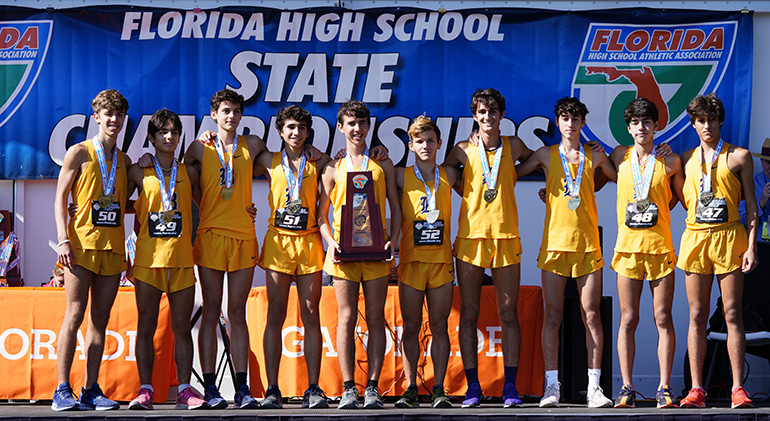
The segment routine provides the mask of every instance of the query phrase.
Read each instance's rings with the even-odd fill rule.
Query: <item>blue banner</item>
[[[279,108],[292,104],[303,106],[314,115],[312,143],[319,149],[333,153],[345,144],[336,127],[336,111],[341,103],[354,98],[368,103],[375,121],[370,132],[372,144],[385,144],[397,166],[412,163],[405,145],[408,123],[422,113],[437,120],[444,140],[439,159],[458,141],[466,138],[473,126],[469,103],[474,90],[493,87],[505,95],[507,107],[501,129],[504,134],[517,134],[532,148],[557,143],[560,135],[553,122],[553,105],[561,96],[577,95],[589,108],[584,138],[601,141],[608,149],[631,142],[622,115],[624,107],[636,96],[648,97],[660,107],[662,123],[656,137],[679,153],[698,145],[684,108],[695,95],[716,91],[726,105],[727,117],[722,132],[725,140],[746,148],[748,142],[751,96],[753,36],[752,15],[735,12],[712,12],[641,9],[577,12],[518,9],[486,9],[440,12],[417,9],[382,10],[310,9],[292,11],[232,7],[198,11],[117,6],[54,10],[0,7],[0,179],[56,178],[67,147],[97,133],[90,102],[101,89],[115,88],[125,95],[131,105],[118,145],[135,160],[147,149],[146,128],[150,116],[161,107],[181,114],[184,126],[180,153],[203,131],[216,128],[209,116],[209,100],[214,92],[227,86],[246,97],[242,131],[265,138],[270,151],[281,148],[273,117]]]

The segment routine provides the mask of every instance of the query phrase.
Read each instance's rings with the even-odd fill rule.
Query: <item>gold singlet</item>
[[[436,198],[436,208],[439,212],[438,221],[443,220],[443,241],[441,245],[427,245],[415,246],[414,227],[415,221],[426,221],[425,212],[429,211],[425,190],[425,184],[416,177],[413,167],[405,168],[403,192],[401,200],[402,218],[402,235],[400,244],[399,259],[400,265],[415,261],[431,263],[452,263],[452,255],[451,228],[450,221],[452,213],[451,211],[452,189],[447,180],[445,171],[440,166],[440,179],[437,193],[434,193]],[[435,185],[433,180],[426,182],[432,192]]]

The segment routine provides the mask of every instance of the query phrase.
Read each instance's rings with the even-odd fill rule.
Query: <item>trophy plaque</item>
[[[379,207],[375,200],[373,176],[371,171],[365,172],[347,172],[346,204],[342,206],[342,212],[340,224],[340,247],[342,251],[336,254],[337,259],[344,262],[351,261],[381,261],[389,259],[391,255],[390,251],[383,249],[386,242]]]

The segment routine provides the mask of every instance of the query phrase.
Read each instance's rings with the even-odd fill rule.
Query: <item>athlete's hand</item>
[[[305,144],[304,147],[305,154],[307,158],[307,160],[312,162],[320,160],[323,156],[323,152],[322,152],[318,149],[312,145]]]
[[[391,241],[387,241],[384,246],[384,249],[390,251],[390,256],[389,258],[384,261],[388,261],[387,262],[393,261],[394,257],[394,250],[392,246]]]
[[[478,129],[474,129],[470,134],[467,140],[471,145],[477,147],[481,141]]]
[[[77,212],[78,208],[78,206],[74,203],[70,203],[68,207],[68,213],[70,217],[70,218],[74,218]]]
[[[257,210],[253,203],[251,203],[251,205],[246,208],[246,211],[252,219],[253,220],[255,219],[257,214]]]
[[[338,243],[335,241],[332,245],[331,243],[327,251],[327,253],[332,253],[331,259],[333,263],[338,264],[342,262],[337,259],[336,254],[341,252],[342,251]]]
[[[770,182],[766,183],[762,191],[759,201],[758,205],[759,203],[760,208],[764,209],[770,199]]]
[[[57,252],[58,258],[58,262],[67,268],[72,269],[75,263],[75,260],[72,246],[71,246],[70,242],[66,242],[58,246]]]
[[[369,156],[379,161],[382,161],[388,159],[389,157],[387,148],[381,145],[379,145],[370,149],[370,151]]]
[[[587,146],[595,153],[598,153],[605,154],[605,150],[601,143],[597,141],[593,140],[594,141],[588,141],[584,144]]]
[[[756,254],[754,250],[747,250],[744,254],[742,264],[742,269],[741,267],[743,273],[748,273],[755,269],[758,264],[758,262],[756,258]]]
[[[203,133],[202,133],[200,137],[196,140],[204,144],[211,144],[217,136],[216,132],[211,131],[207,131]]]
[[[347,154],[347,150],[345,148],[338,150],[337,153],[336,153],[333,158],[335,160],[339,160],[344,158]]]
[[[154,155],[153,155],[149,153],[146,153],[141,156],[137,162],[138,164],[141,168],[147,168],[154,167]]]
[[[545,203],[546,195],[546,189],[544,188],[542,188],[538,190],[538,195],[540,199],[543,203]]]
[[[656,155],[661,157],[665,157],[672,154],[673,152],[669,144],[664,142],[657,145],[656,150]]]

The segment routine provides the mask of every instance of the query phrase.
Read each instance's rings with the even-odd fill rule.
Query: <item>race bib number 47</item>
[[[726,223],[728,220],[728,212],[726,202],[724,198],[713,198],[708,204],[704,206],[701,201],[697,201],[696,212],[696,222],[707,224]]]

